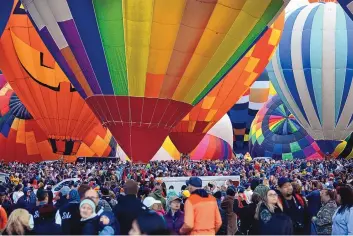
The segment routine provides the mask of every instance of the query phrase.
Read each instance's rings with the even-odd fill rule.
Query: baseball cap
[[[176,200],[179,200],[181,203],[182,199],[177,196],[173,196],[169,198],[168,201],[170,203]]]
[[[201,188],[202,186],[202,180],[198,177],[190,177],[190,178],[187,182],[186,180],[186,185],[190,185],[197,188]]]
[[[279,178],[278,182],[278,186],[281,188],[285,183],[291,183],[290,179],[286,178],[287,177],[283,177]]]
[[[161,201],[157,200],[152,197],[146,197],[143,202],[144,205],[149,208],[154,204],[161,204]]]

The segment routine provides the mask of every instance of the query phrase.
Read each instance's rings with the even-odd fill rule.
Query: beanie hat
[[[83,199],[85,200],[81,201],[80,206],[80,208],[85,204],[87,204],[91,207],[93,212],[95,212],[96,206],[92,199],[86,198],[88,199]]]
[[[270,188],[262,184],[259,185],[255,188],[254,193],[257,193],[263,200],[267,194],[267,193],[270,189]]]

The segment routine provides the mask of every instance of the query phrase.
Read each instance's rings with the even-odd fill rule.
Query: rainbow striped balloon
[[[287,17],[281,41],[275,55],[267,68],[273,86],[285,104],[304,128],[318,143],[322,151],[332,153],[335,147],[353,131],[353,85],[352,81],[353,73],[353,22],[339,5],[335,3],[313,3],[295,10]]]

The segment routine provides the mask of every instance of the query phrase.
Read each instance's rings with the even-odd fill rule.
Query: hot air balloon
[[[282,13],[272,26],[266,32],[244,57],[230,72],[204,99],[187,114],[179,124],[175,126],[169,136],[180,152],[184,154],[190,153],[198,145],[205,135],[219,119],[221,119],[231,108],[234,104],[252,84],[265,68],[274,52],[276,47],[279,42],[284,23],[284,13]]]
[[[325,3],[332,2],[337,3],[337,0],[308,0],[310,4],[311,3],[316,3],[320,2],[321,3]]]
[[[332,155],[337,158],[342,158],[349,159],[353,158],[353,136],[352,134],[349,136],[338,145]]]
[[[277,160],[308,159],[322,159],[323,155],[318,145],[314,140],[299,124],[294,117],[283,103],[278,95],[276,95],[261,108],[257,114],[252,124],[249,137],[249,144],[250,152],[252,157],[271,157]]]
[[[62,155],[53,153],[51,146],[47,139],[46,135],[19,99],[10,86],[7,84],[0,89],[0,160],[8,161],[31,162],[36,162],[62,159]],[[63,161],[75,161],[78,156],[114,156],[116,149],[116,143],[110,132],[104,129],[99,123],[95,128],[86,134],[78,151],[76,156],[65,156]]]
[[[282,38],[275,55],[267,68],[271,82],[284,103],[302,126],[317,142],[324,153],[332,153],[337,145],[353,131],[353,91],[352,87],[353,59],[353,48],[350,43],[353,39],[353,22],[344,12],[340,5],[335,3],[312,3],[293,12],[286,20]]]
[[[135,161],[148,162],[160,147],[170,131],[224,76],[242,57],[258,37],[285,6],[289,0],[264,0],[260,1],[240,0],[236,1],[218,0],[177,0],[173,1],[157,0],[117,0],[95,1],[71,0],[47,1],[44,5],[42,0],[22,0],[25,7],[35,23],[42,38],[67,76],[105,126],[109,128],[125,152]]]
[[[27,15],[20,1],[15,1],[14,9],[4,32],[0,39],[0,67],[11,86],[47,136],[54,152],[63,155],[75,155],[79,149],[85,135],[92,129],[100,123],[97,119],[95,115],[69,81],[52,56],[43,43]]]
[[[274,89],[269,80],[268,75],[266,69],[254,83],[230,110],[228,113],[232,123],[234,137],[233,148],[236,153],[246,153],[249,149],[248,145],[249,137],[249,133],[251,126],[251,124],[255,117],[259,109],[271,98],[276,94]]]

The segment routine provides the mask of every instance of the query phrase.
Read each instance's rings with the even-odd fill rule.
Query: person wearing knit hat
[[[262,198],[260,199],[264,199],[265,198],[267,193],[270,189],[270,188],[262,184],[259,185],[255,188],[254,193],[256,193]]]
[[[95,202],[91,199],[89,198],[85,198],[85,199],[81,201],[79,209],[80,209],[82,231],[81,229],[81,235],[97,235],[98,233],[99,218],[98,217],[95,210],[96,210],[96,206]]]

